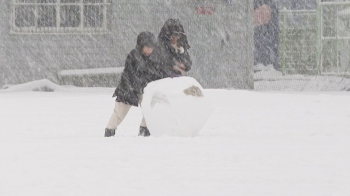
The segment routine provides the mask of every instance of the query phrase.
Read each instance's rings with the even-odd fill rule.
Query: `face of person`
[[[171,39],[170,40],[172,44],[177,44],[177,42],[180,37],[181,36],[175,35],[171,36]]]
[[[146,46],[143,46],[142,51],[142,53],[146,56],[150,56],[153,52],[154,48]]]

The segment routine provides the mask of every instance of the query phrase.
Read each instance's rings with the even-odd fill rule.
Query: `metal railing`
[[[280,10],[280,60],[283,74],[290,73],[313,73],[317,71],[316,62],[316,35],[317,31],[316,26],[316,10]]]
[[[349,59],[350,51],[350,1],[340,2],[322,2],[319,0],[318,4],[319,30],[319,49],[318,54],[320,58],[318,63],[319,65],[320,73],[324,75],[341,75],[345,76],[350,74],[350,57]]]
[[[280,59],[283,73],[293,73],[346,76],[350,75],[350,1],[340,2],[322,2],[318,0],[317,10],[280,10]]]

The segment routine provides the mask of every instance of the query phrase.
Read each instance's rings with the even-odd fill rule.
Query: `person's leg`
[[[270,34],[262,36],[257,36],[259,37],[255,40],[254,57],[254,65],[262,64],[266,66],[269,65],[273,65],[275,69],[279,70],[280,69],[279,60],[279,50],[278,52],[279,44],[278,33],[274,32],[270,32]]]
[[[143,117],[140,125],[139,132],[139,136],[143,136],[145,137],[150,136],[150,133],[147,127],[146,120],[145,122],[145,117]],[[140,99],[139,104],[141,107],[142,98],[141,96]]]
[[[269,39],[265,36],[267,35],[266,30],[264,27],[256,27],[254,31],[254,65],[262,64],[266,66],[269,61],[270,58],[269,53],[270,53],[269,48]]]
[[[131,107],[132,106],[121,102],[115,102],[115,107],[113,112],[107,125],[105,132],[105,137],[107,137],[114,136],[115,132],[115,131],[120,124],[124,119]]]
[[[106,128],[113,129],[117,129],[117,128],[124,119],[131,107],[132,106],[121,102],[115,102],[115,107],[108,124]]]
[[[139,136],[143,136],[146,137],[150,136],[150,133],[148,127],[147,129],[147,125],[144,116],[141,122],[141,124],[139,130]]]
[[[271,45],[272,47],[272,58],[271,60],[273,65],[276,70],[281,70],[281,67],[279,61],[279,42],[278,33],[276,33],[277,35],[273,40]]]
[[[147,127],[147,125],[144,117],[143,116],[140,126]]]

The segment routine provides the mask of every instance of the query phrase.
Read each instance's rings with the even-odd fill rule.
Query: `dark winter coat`
[[[272,64],[278,69],[280,67],[279,62],[278,56],[279,57],[278,53],[279,39],[279,28],[278,9],[276,3],[272,0],[254,0],[254,9],[256,9],[264,4],[269,5],[272,11],[272,17],[269,23],[258,26],[254,28],[254,35],[255,51],[254,49],[255,64],[261,63],[265,65]]]
[[[154,35],[148,32],[143,32],[138,36],[136,48],[129,53],[126,60],[124,69],[119,82],[115,91],[112,97],[117,97],[116,101],[124,103],[130,105],[137,106],[143,93],[143,88],[150,82],[162,78],[158,73],[158,71],[153,65],[149,58],[142,53],[142,49],[144,45],[155,47],[156,41]]]
[[[170,19],[165,22],[162,28],[158,37],[158,45],[154,54],[150,57],[152,61],[157,63],[157,67],[161,68],[162,77],[171,77],[182,76],[181,72],[173,69],[173,66],[178,62],[183,63],[186,67],[185,71],[189,71],[191,69],[192,63],[190,56],[187,50],[190,48],[188,42],[187,37],[181,24],[179,20],[175,19]],[[182,47],[183,51],[178,50],[173,47],[170,40],[172,35],[177,35],[181,37],[178,41],[178,47]]]

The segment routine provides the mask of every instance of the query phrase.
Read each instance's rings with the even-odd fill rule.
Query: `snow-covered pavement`
[[[254,78],[254,89],[258,91],[350,91],[350,82],[349,73],[339,74],[336,73],[327,75],[298,75],[300,74],[283,75],[282,72],[275,70],[272,65],[265,66],[260,64],[255,66],[254,67],[255,71]]]
[[[350,195],[350,94],[346,92],[295,93],[285,92],[260,92],[229,90],[206,90],[205,94],[215,105],[214,113],[199,134],[193,138],[167,137],[137,137],[138,127],[142,117],[140,108],[133,108],[118,130],[115,138],[103,138],[104,129],[113,110],[115,100],[110,97],[115,89],[77,88],[66,88],[61,87],[54,92],[37,92],[16,90],[12,92],[0,90],[0,195],[9,196],[21,195],[34,196],[142,195],[277,195],[307,195]]]

